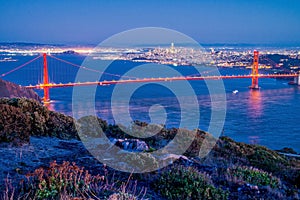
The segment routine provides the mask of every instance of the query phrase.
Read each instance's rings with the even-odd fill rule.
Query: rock
[[[114,142],[115,145],[128,151],[135,151],[139,152],[148,151],[149,149],[149,147],[146,142],[136,139],[115,139]]]
[[[279,150],[276,151],[278,152],[290,154],[297,154],[297,152],[293,150],[294,149],[287,147],[285,147]]]
[[[137,140],[136,141],[136,151],[148,151],[149,149],[148,145],[143,141]]]
[[[171,164],[177,160],[180,160],[184,162],[191,162],[186,156],[173,154],[165,154],[158,158],[159,162],[162,163],[163,166],[167,166],[167,165]]]

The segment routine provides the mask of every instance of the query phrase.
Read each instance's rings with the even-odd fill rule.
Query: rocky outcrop
[[[33,90],[29,89],[23,87],[18,85],[11,82],[5,81],[1,79],[0,80],[0,98],[3,97],[13,98],[14,97],[23,97],[31,99],[34,99],[40,102],[41,102],[41,100],[40,98]]]
[[[297,152],[293,149],[288,147],[285,147],[279,150],[276,151],[278,152],[288,154],[295,154],[296,156]]]

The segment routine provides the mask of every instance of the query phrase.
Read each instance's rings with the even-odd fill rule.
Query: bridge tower
[[[254,56],[253,60],[252,75],[251,73],[252,77],[252,85],[249,87],[252,89],[259,89],[258,82],[258,66],[259,62],[258,64],[259,60],[258,62],[259,56],[259,52],[256,50],[254,50]]]
[[[46,103],[50,101],[49,88],[48,84],[49,84],[48,70],[47,59],[47,54],[45,53],[43,53],[43,84],[44,96],[43,100],[45,104]]]

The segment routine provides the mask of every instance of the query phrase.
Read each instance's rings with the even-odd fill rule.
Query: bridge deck
[[[80,86],[100,85],[101,86],[116,84],[138,83],[147,82],[153,82],[172,81],[193,80],[209,80],[230,79],[251,78],[255,77],[254,76],[254,75],[228,75],[224,76],[197,76],[175,77],[153,78],[135,79],[121,80],[101,81],[89,82],[85,82],[79,83],[81,82],[73,83],[52,83],[35,85],[25,86],[26,88],[35,89],[42,89],[46,87],[51,88],[67,87]],[[258,74],[257,77],[260,78],[291,78],[296,77],[299,75],[297,74]]]

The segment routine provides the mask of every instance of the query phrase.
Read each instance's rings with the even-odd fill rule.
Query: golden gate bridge
[[[79,68],[93,72],[105,74],[116,77],[122,77],[121,75],[98,71],[98,70],[85,67],[56,57],[50,54],[44,53],[25,63],[1,75],[0,77],[4,77],[32,63],[40,58],[43,58],[43,63],[42,76],[42,81],[36,84],[22,85],[26,88],[33,89],[41,89],[44,91],[44,95],[43,100],[45,103],[50,101],[50,94],[49,92],[50,88],[70,87],[81,86],[88,86],[95,85],[102,86],[118,84],[141,83],[153,82],[172,81],[181,81],[186,80],[190,81],[195,80],[208,80],[231,79],[239,79],[248,78],[252,80],[251,86],[248,88],[253,89],[259,89],[258,80],[260,78],[294,78],[294,84],[300,85],[300,74],[296,73],[278,74],[259,74],[259,52],[255,50],[253,59],[252,70],[251,74],[247,75],[231,75],[209,76],[205,76],[193,75],[187,76],[165,77],[155,77],[147,78],[129,77],[125,77],[128,79],[112,80],[95,81],[79,82],[57,83],[49,81],[49,75],[47,58],[49,57],[61,62],[71,65],[75,67]]]

